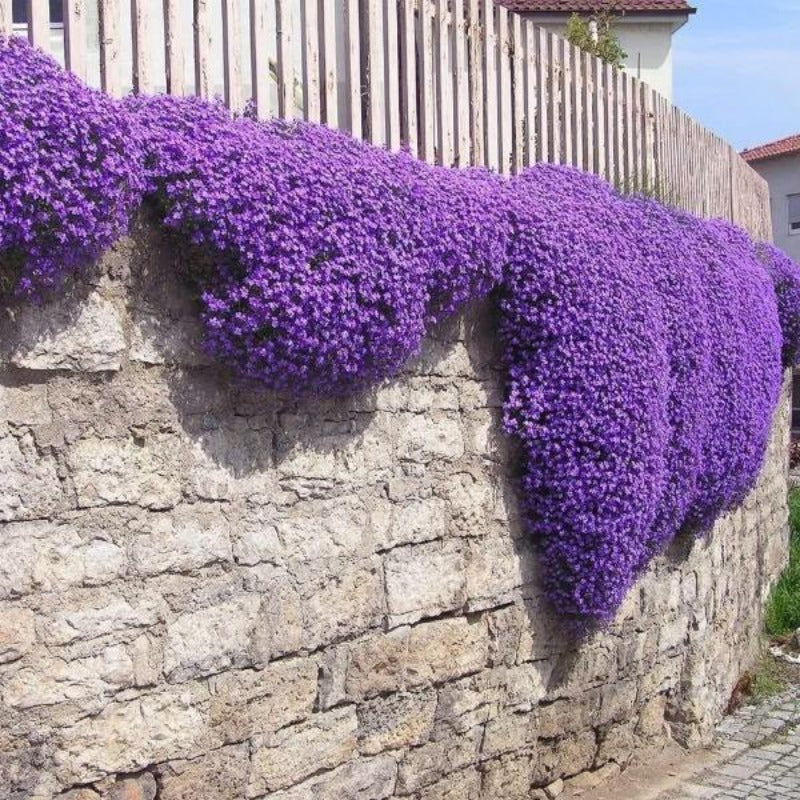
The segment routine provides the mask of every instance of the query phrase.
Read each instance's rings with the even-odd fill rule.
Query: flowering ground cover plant
[[[191,98],[129,98],[119,103],[87,90],[23,43],[0,44],[0,142],[8,146],[0,155],[0,269],[20,294],[36,294],[96,255],[120,233],[141,192],[191,256],[208,350],[246,378],[295,394],[342,394],[394,375],[419,348],[426,329],[472,300],[495,291],[501,311],[500,332],[508,375],[504,428],[522,442],[521,502],[530,533],[540,545],[548,594],[558,610],[584,620],[608,620],[645,566],[680,530],[702,531],[748,492],[760,468],[784,366],[795,364],[800,354],[800,268],[773,247],[756,244],[729,223],[704,221],[646,198],[622,196],[601,180],[565,167],[537,166],[508,181],[483,170],[433,168],[402,154],[390,154],[323,127],[231,117],[221,105]],[[45,132],[61,129],[60,164]]]
[[[116,102],[100,93],[91,91],[49,58],[30,48],[23,39],[0,40],[0,277],[3,289],[22,295],[36,296],[59,283],[61,277],[91,263],[126,230],[131,211],[141,201],[141,171],[136,153],[132,152],[131,118]]]

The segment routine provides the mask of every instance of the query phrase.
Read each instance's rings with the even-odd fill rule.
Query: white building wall
[[[646,83],[671,101],[673,97],[673,73],[672,38],[675,28],[674,22],[635,22],[619,20],[615,25],[614,30],[622,48],[627,54],[625,61],[625,70]],[[536,18],[540,15],[531,15],[538,25],[561,36],[565,34],[565,20],[542,21]]]
[[[751,166],[769,183],[774,240],[776,245],[785,251],[800,264],[800,233],[789,234],[788,199],[789,194],[800,194],[800,153],[753,163]]]

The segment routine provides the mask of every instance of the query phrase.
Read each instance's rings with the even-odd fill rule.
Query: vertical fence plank
[[[337,128],[339,123],[338,103],[339,105],[338,90],[337,31],[335,8],[335,4],[319,0],[319,12],[321,16],[322,38],[322,57],[324,108],[324,118],[326,125],[332,128]]]
[[[526,139],[524,164],[529,167],[536,159],[536,145],[537,89],[537,65],[536,61],[535,32],[532,22],[526,19],[523,23],[523,33],[525,52],[524,70],[525,74],[525,127]]]
[[[467,52],[468,34],[464,0],[453,0],[454,63],[456,82],[456,116],[457,136],[456,161],[459,166],[467,166],[470,161],[470,121],[469,72],[467,60]]]
[[[398,31],[398,5],[397,0],[388,0],[385,12],[386,49],[386,82],[387,140],[388,147],[394,151],[399,150],[401,143],[400,110],[400,84],[399,51],[400,45]]]
[[[321,121],[320,61],[319,48],[319,35],[318,4],[317,0],[303,0],[302,7],[303,55],[303,81],[304,115],[307,120],[316,123]]]
[[[225,104],[232,110],[237,112],[241,110],[244,102],[242,80],[242,55],[243,43],[241,33],[240,0],[222,0],[223,73]]]
[[[26,7],[28,23],[27,28],[28,39],[31,45],[39,48],[49,53],[49,40],[50,36],[49,15],[49,3],[42,0],[27,0]]]
[[[615,109],[614,132],[614,139],[616,170],[616,183],[619,189],[626,191],[629,174],[626,168],[625,131],[624,73],[620,70],[614,69],[614,103]]]
[[[633,111],[633,152],[637,182],[637,191],[647,187],[644,154],[644,114],[642,88],[641,81],[631,77],[631,87]]]
[[[437,97],[439,129],[438,144],[439,162],[446,166],[451,166],[454,161],[454,138],[455,120],[453,101],[453,73],[451,61],[451,30],[450,21],[449,0],[437,0],[436,9],[436,59],[438,67],[437,84],[438,88]]]
[[[403,141],[407,146],[411,155],[417,158],[419,151],[419,143],[418,108],[417,103],[418,95],[416,49],[416,20],[414,0],[401,0],[402,6],[401,24],[402,36],[401,61],[402,83],[401,101],[402,117],[401,125]]]
[[[250,66],[252,91],[256,114],[259,119],[265,119],[271,116],[269,89],[269,57],[268,44],[274,43],[275,27],[275,11],[274,0],[249,0],[250,33],[250,51],[251,59]]]
[[[352,136],[359,139],[363,137],[363,123],[361,65],[359,6],[358,0],[345,0],[345,30],[346,42],[345,46],[347,61],[347,101],[349,130]]]
[[[551,32],[549,46],[550,66],[549,70],[550,92],[550,156],[553,164],[563,164],[564,158],[561,144],[563,139],[564,121],[564,112],[562,100],[562,93],[561,76],[563,69],[561,39]]]
[[[429,163],[433,163],[436,149],[434,111],[434,58],[432,8],[430,0],[420,0],[419,11],[420,38],[419,67],[421,92],[420,101],[421,130],[420,153],[422,159]]]
[[[179,0],[163,0],[163,10],[165,39],[164,43],[166,80],[167,94],[181,96],[185,94],[185,54],[183,29],[180,20],[178,9]]]
[[[509,11],[503,6],[499,6],[497,10],[498,52],[499,89],[500,95],[500,122],[499,131],[500,171],[506,175],[511,169],[513,137],[513,124],[511,66],[511,47],[509,27]]]
[[[64,51],[66,68],[82,80],[86,80],[86,13],[85,0],[66,0],[64,7]]]
[[[583,141],[585,150],[584,167],[587,171],[598,174],[597,162],[597,153],[595,141],[596,119],[596,108],[594,100],[596,93],[595,74],[594,67],[596,59],[589,52],[583,52],[582,57],[583,87],[581,105],[584,111],[584,124]]]
[[[472,142],[471,163],[475,165],[485,165],[485,159],[486,153],[484,141],[485,130],[484,121],[484,83],[483,79],[485,42],[484,34],[481,22],[483,11],[484,0],[469,0],[469,20],[468,24],[469,42],[469,88],[471,100],[470,111],[470,129]]]
[[[584,73],[584,53],[576,47],[571,47],[571,58],[573,73],[572,87],[573,109],[573,138],[574,142],[573,165],[585,170],[585,144],[584,139],[586,132],[586,109],[584,103],[584,88],[586,80]]]
[[[521,14],[512,14],[512,78],[513,108],[512,112],[513,130],[512,161],[512,169],[515,174],[520,171],[524,163],[525,143],[525,112],[524,108],[525,88],[524,72],[525,66],[525,56],[522,29]]]
[[[277,69],[279,105],[279,115],[285,119],[290,119],[296,117],[295,89],[296,69],[294,54],[295,40],[295,25],[296,19],[294,11],[296,0],[278,0],[278,46]]]
[[[118,0],[100,0],[98,7],[99,17],[100,65],[101,86],[104,91],[114,96],[120,96],[122,87],[119,45],[119,32],[120,10]]]
[[[537,101],[536,136],[537,142],[536,161],[549,162],[551,154],[550,120],[552,108],[550,82],[550,65],[548,57],[549,47],[549,37],[544,28],[537,28],[535,33],[536,43],[536,67]]]
[[[211,35],[209,21],[208,6],[209,0],[193,0],[193,17],[195,93],[201,97],[210,97],[211,92],[210,79],[210,63]]]
[[[144,8],[145,0],[131,0],[132,65],[132,85],[134,93],[151,93],[153,88],[147,56],[151,46],[150,16]]]
[[[383,146],[386,142],[385,107],[384,63],[384,9],[382,0],[367,0],[366,9],[366,27],[362,33],[366,33],[368,41],[368,117],[370,141],[377,146]]]
[[[591,144],[595,152],[594,163],[597,174],[608,179],[608,169],[606,151],[606,132],[607,92],[605,78],[604,62],[597,58],[591,58],[593,82],[592,104],[594,109],[594,128]]]
[[[574,130],[574,105],[573,101],[575,72],[573,66],[573,57],[574,49],[572,45],[562,38],[560,42],[561,58],[561,98],[562,120],[562,145],[564,164],[575,165]]]
[[[11,36],[13,28],[12,7],[12,0],[0,0],[0,36]]]
[[[658,184],[655,166],[655,106],[656,96],[652,88],[642,82],[641,87],[643,95],[642,103],[644,112],[644,170],[647,183],[653,190],[658,190]]]
[[[483,12],[484,44],[485,115],[486,157],[486,165],[491,169],[499,169],[500,164],[497,68],[497,61],[498,43],[495,26],[495,14],[496,8],[492,0],[484,0]]]

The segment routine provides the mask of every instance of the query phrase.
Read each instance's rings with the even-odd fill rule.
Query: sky
[[[674,102],[705,126],[717,132],[739,149],[764,143],[800,132],[800,0],[696,0],[692,4],[699,10],[674,37]]]

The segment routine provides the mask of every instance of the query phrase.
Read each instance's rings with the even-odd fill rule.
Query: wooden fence
[[[428,162],[449,165],[481,165],[509,174],[537,161],[568,164],[596,173],[624,190],[652,192],[696,214],[732,219],[763,239],[771,236],[767,185],[742,161],[734,149],[628,73],[613,68],[491,0],[63,0],[63,37],[53,36],[47,0],[27,0],[28,26],[12,26],[11,0],[0,0],[0,32],[26,33],[33,44],[55,51],[71,71],[112,93],[164,91],[175,94],[219,95],[236,111],[251,98],[261,118],[298,116],[343,130],[381,146],[405,148]]]

